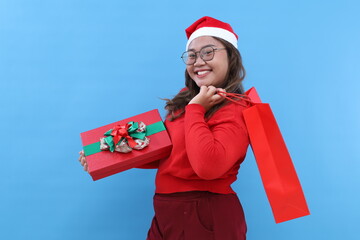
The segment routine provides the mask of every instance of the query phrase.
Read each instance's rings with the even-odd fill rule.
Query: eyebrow
[[[212,46],[217,47],[213,44],[209,44],[207,45],[206,45],[200,48],[200,50],[206,47],[208,47]],[[188,51],[194,51],[195,53],[195,49],[191,48],[193,49],[188,49]]]

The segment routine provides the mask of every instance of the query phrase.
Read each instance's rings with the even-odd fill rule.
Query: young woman
[[[154,206],[155,214],[146,240],[246,240],[246,224],[242,207],[236,194],[230,186],[236,179],[239,167],[244,159],[249,143],[248,135],[242,114],[245,104],[238,104],[225,99],[226,92],[237,93],[243,93],[242,81],[245,75],[240,54],[237,48],[237,37],[230,25],[210,17],[203,17],[186,29],[188,40],[182,59],[186,65],[185,78],[186,87],[172,99],[167,101],[166,106],[168,113],[165,123],[173,144],[173,148],[169,157],[147,165],[143,168],[157,168],[156,183],[156,192],[154,198]],[[80,161],[87,170],[85,158],[81,152]]]

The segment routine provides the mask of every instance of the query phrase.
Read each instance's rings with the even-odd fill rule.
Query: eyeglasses
[[[196,52],[192,50],[187,51],[183,53],[181,57],[185,64],[187,65],[191,65],[195,63],[197,58],[197,57],[198,52],[200,57],[204,62],[209,61],[213,59],[215,54],[215,51],[227,49],[225,48],[216,48],[212,46],[206,46]]]

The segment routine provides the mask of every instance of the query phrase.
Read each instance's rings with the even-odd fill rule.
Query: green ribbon
[[[129,135],[134,138],[144,139],[146,137],[144,136],[149,136],[162,131],[166,130],[166,129],[162,121],[160,121],[146,126],[146,131],[144,132],[135,132],[138,128],[138,123],[136,122],[130,122],[132,125],[128,130]],[[100,148],[100,142],[95,142],[95,143],[87,145],[83,147],[85,156],[87,156],[98,153],[102,151]],[[112,131],[112,129],[109,130],[103,135],[107,136],[104,140],[109,146],[112,153],[115,149],[115,145],[113,141],[113,137],[110,135]]]

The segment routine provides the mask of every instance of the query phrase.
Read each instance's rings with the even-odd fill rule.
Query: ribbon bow
[[[129,122],[124,125],[116,125],[111,129],[105,133],[105,137],[101,137],[99,142],[95,142],[88,145],[84,146],[84,150],[85,156],[87,156],[98,153],[105,150],[109,150],[112,152],[116,151],[124,153],[131,152],[133,148],[136,150],[140,150],[148,146],[150,142],[149,136],[166,130],[164,125],[162,121],[156,122],[150,125],[146,125],[142,121],[138,122]],[[128,143],[133,141],[137,144],[134,148],[130,147]],[[133,143],[130,144],[133,146]]]
[[[146,125],[140,121],[140,125],[138,122],[129,122],[129,123],[122,125],[116,125],[111,129],[103,135],[108,136],[103,139],[108,146],[110,151],[113,152],[116,150],[116,146],[123,141],[126,140],[127,144],[131,149],[134,148],[139,145],[139,142],[136,142],[135,139],[139,139],[144,140],[146,139]]]
[[[127,142],[132,149],[135,145],[136,147],[136,141],[135,143],[134,139],[128,134],[133,131],[129,131],[132,126],[133,125],[128,123],[124,125],[117,125],[113,128],[111,133],[110,134],[113,138],[114,145],[117,145],[119,141],[123,138],[126,138]],[[106,132],[105,135],[107,135]]]

